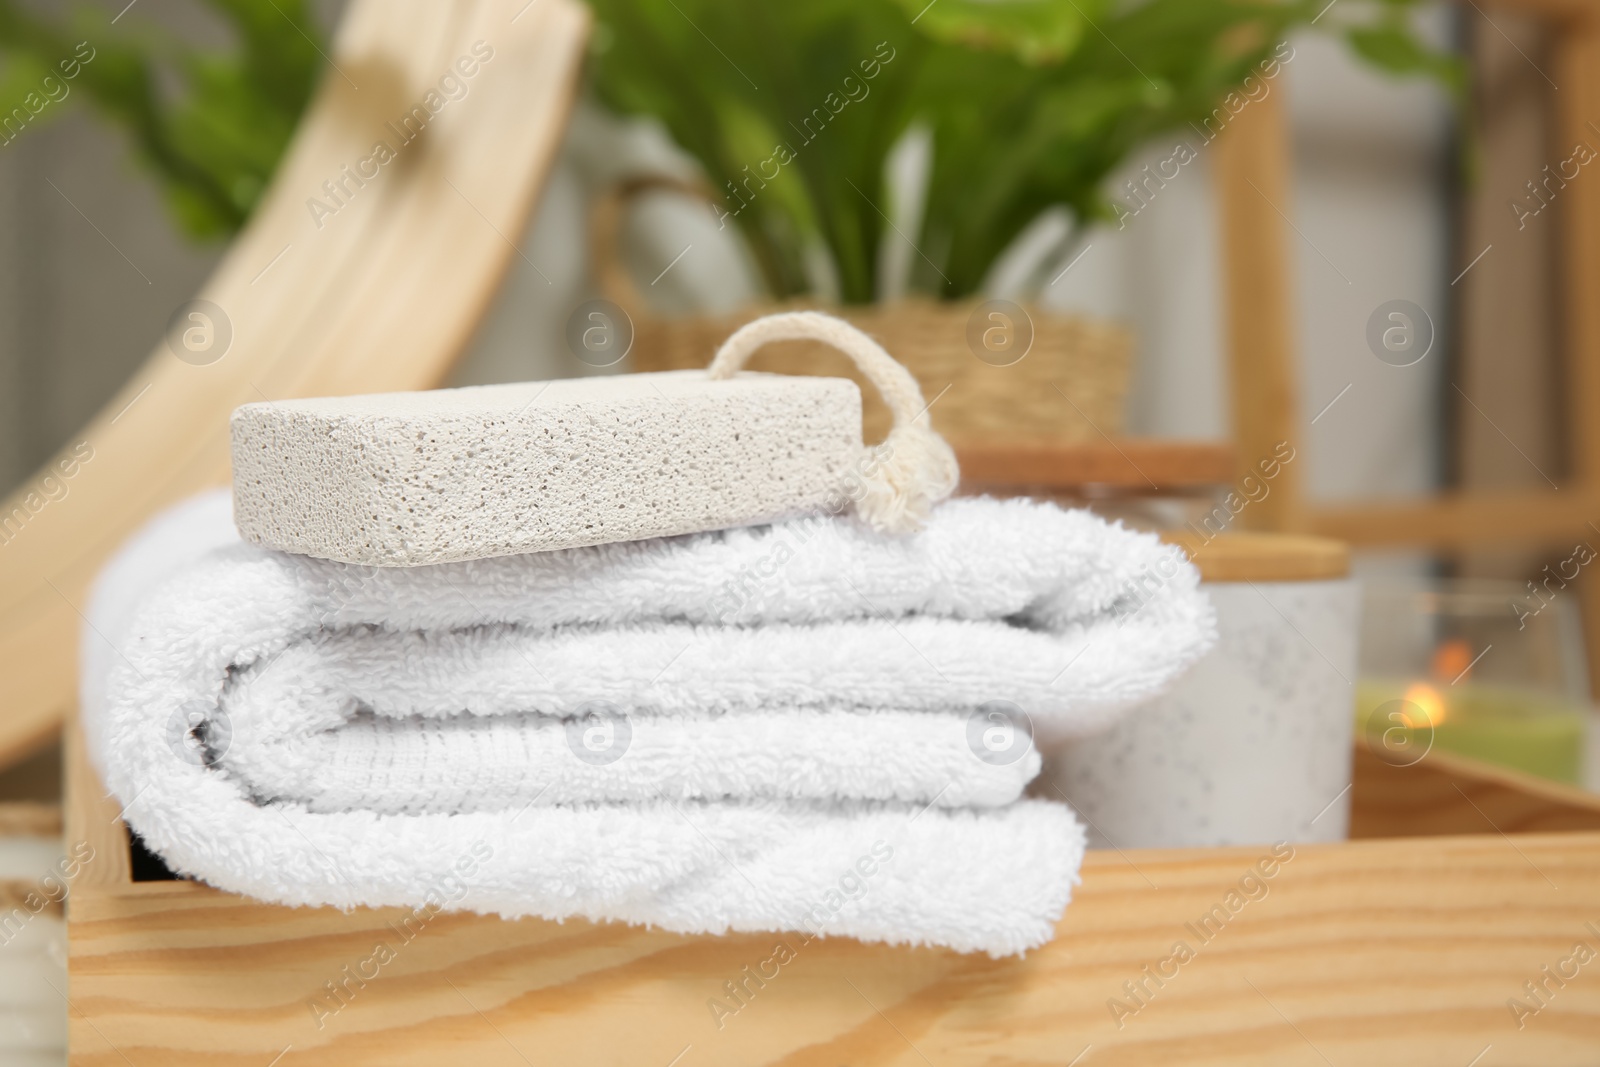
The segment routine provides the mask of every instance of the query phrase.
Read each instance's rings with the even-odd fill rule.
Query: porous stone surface
[[[256,403],[237,408],[231,422],[235,522],[245,540],[269,547],[356,564],[412,566],[597,544],[755,524],[810,511],[835,501],[861,449],[861,398],[851,380],[745,372],[716,382],[697,369],[418,392]]]

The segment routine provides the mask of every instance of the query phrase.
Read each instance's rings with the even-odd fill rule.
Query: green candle
[[[1381,678],[1363,678],[1356,687],[1357,732],[1364,732],[1386,752],[1395,754],[1395,762],[1410,762],[1432,747],[1563,782],[1581,784],[1587,709],[1543,690],[1463,681],[1455,685]]]

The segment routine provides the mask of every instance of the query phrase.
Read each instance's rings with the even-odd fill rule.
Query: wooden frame
[[[1600,258],[1600,183],[1573,182],[1561,192],[1566,229],[1561,250],[1566,294],[1561,310],[1572,483],[1551,491],[1457,492],[1415,501],[1360,501],[1327,506],[1307,505],[1299,488],[1301,468],[1285,472],[1267,506],[1244,516],[1246,523],[1260,529],[1304,531],[1343,540],[1358,548],[1416,547],[1447,554],[1489,546],[1564,547],[1600,536],[1600,364]],[[1222,215],[1235,440],[1242,458],[1270,454],[1273,442],[1302,440],[1291,340],[1292,274],[1283,222],[1265,201],[1284,207],[1290,202],[1288,140],[1282,102],[1275,92],[1242,113],[1217,143],[1219,207]],[[1530,13],[1549,19],[1559,31],[1552,35],[1555,65],[1558,143],[1594,142],[1590,122],[1600,124],[1600,4],[1593,0],[1494,0],[1485,6]],[[1600,580],[1580,582],[1592,688],[1600,696]]]

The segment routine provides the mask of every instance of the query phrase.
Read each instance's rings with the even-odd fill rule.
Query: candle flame
[[[1473,662],[1472,646],[1466,641],[1460,638],[1451,638],[1440,643],[1436,648],[1432,657],[1431,672],[1435,680],[1453,684],[1469,672]]]
[[[1445,721],[1447,714],[1445,702],[1439,692],[1432,686],[1419,682],[1409,686],[1402,697],[1407,706],[1401,713],[1403,724],[1412,729],[1437,727]]]

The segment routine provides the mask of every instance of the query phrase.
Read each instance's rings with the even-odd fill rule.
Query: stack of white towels
[[[84,691],[91,750],[132,827],[174,870],[226,889],[286,904],[439,906],[512,916],[628,921],[689,933],[786,930],[1013,955],[1050,940],[1077,878],[1085,832],[1058,793],[1038,786],[1039,742],[1089,733],[1165,687],[1211,645],[1215,622],[1192,567],[1158,539],[1045,503],[958,498],[936,506],[919,534],[884,536],[851,516],[813,516],[751,528],[412,568],[365,568],[246,546],[234,532],[225,491],[195,499],[158,518],[123,549],[99,580],[84,637]]]

